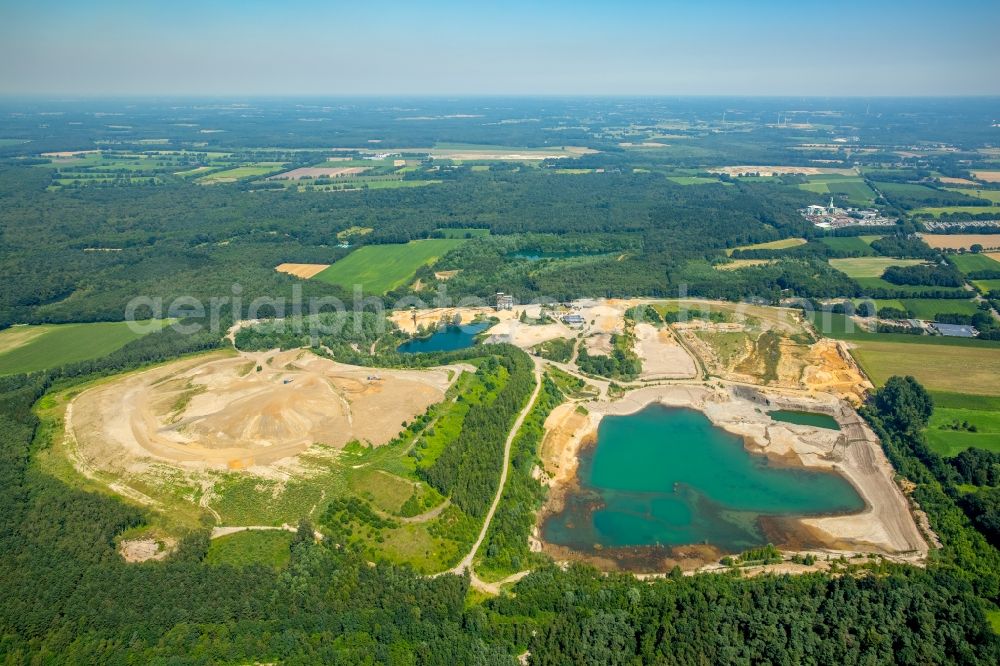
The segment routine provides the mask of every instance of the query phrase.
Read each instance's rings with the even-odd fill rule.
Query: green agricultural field
[[[130,330],[125,322],[90,323],[28,326],[16,326],[0,332],[0,375],[7,375],[38,371],[105,356],[143,335]]]
[[[902,302],[905,308],[912,313],[915,319],[932,320],[939,314],[955,314],[972,315],[978,312],[976,301],[957,299],[903,299]]]
[[[800,189],[820,194],[844,195],[848,203],[860,206],[872,203],[876,197],[875,193],[861,177],[826,175],[808,177],[810,182],[799,185]]]
[[[806,239],[802,238],[789,238],[780,240],[767,242],[727,249],[726,252],[727,256],[731,256],[736,250],[747,250],[768,249],[775,250],[786,249],[796,247],[807,243]]]
[[[876,187],[884,194],[891,197],[892,195],[915,197],[934,197],[939,191],[920,184],[880,181],[875,183]]]
[[[818,239],[833,250],[848,252],[856,252],[863,256],[872,256],[876,252],[861,237],[837,237],[831,236]]]
[[[948,256],[948,260],[959,270],[966,274],[979,271],[996,271],[1000,272],[1000,262],[999,262],[984,254],[962,253],[964,254],[953,254]]]
[[[464,241],[460,239],[433,239],[414,241],[399,245],[370,245],[361,247],[312,278],[349,289],[359,284],[363,292],[370,294],[383,294],[403,284],[410,279],[420,266],[431,264]]]
[[[986,199],[996,204],[1000,204],[1000,190],[965,189],[959,188],[946,188],[952,191],[956,192],[975,198]]]
[[[283,530],[250,530],[239,532],[212,540],[204,562],[210,565],[230,565],[236,567],[242,567],[250,565],[259,565],[282,568],[290,561],[290,546],[294,537],[293,533]]]
[[[906,309],[902,300],[898,299],[852,299],[856,308],[863,303],[870,302],[873,300],[878,308],[894,308],[902,310]]]
[[[935,399],[935,408],[925,433],[932,449],[942,455],[948,457],[956,455],[964,449],[972,447],[1000,452],[1000,408],[994,411],[962,408],[951,408],[938,406]]]
[[[1000,373],[1000,347],[971,347],[952,345],[924,344],[922,337],[912,336],[919,341],[912,343],[901,343],[893,341],[867,340],[854,346],[852,353],[871,380],[877,385],[882,385],[892,375],[912,375],[929,390],[992,396],[1000,396],[1000,382],[996,381]]]
[[[972,282],[982,293],[987,294],[993,292],[1000,293],[1000,279],[988,279],[984,280],[976,280]]]
[[[198,179],[197,182],[207,184],[222,182],[226,182],[245,178],[265,176],[280,171],[285,164],[281,162],[261,162],[244,165],[221,171],[215,172]]]
[[[913,260],[876,257],[861,257],[857,258],[848,258],[830,259],[828,264],[852,278],[879,278],[889,266],[909,266],[924,263],[920,260]]]

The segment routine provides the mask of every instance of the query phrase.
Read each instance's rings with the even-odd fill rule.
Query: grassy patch
[[[971,315],[978,312],[977,304],[971,300],[949,299],[902,299],[902,303],[905,309],[911,312],[916,319],[933,320],[937,314],[956,314]]]
[[[294,535],[284,530],[252,530],[239,532],[212,540],[204,562],[210,565],[229,565],[240,567],[251,565],[260,565],[281,568],[287,564],[290,558],[290,546]]]
[[[1000,271],[1000,262],[997,261],[984,254],[963,253],[965,254],[955,254],[949,255],[948,259],[956,268],[964,273],[968,273],[980,271]]]
[[[967,408],[952,408],[935,405],[934,411],[925,432],[929,444],[933,450],[946,457],[954,456],[963,450],[972,447],[1000,452],[1000,411],[990,411]]]
[[[144,334],[131,331],[126,322],[99,322],[91,323],[15,327],[0,332],[0,369],[0,375],[25,373],[58,367],[67,364],[102,357],[139,338]]]
[[[976,280],[972,282],[981,292],[986,293],[995,292],[1000,294],[1000,279],[991,279],[987,280]]]
[[[382,294],[406,283],[420,266],[433,263],[462,242],[458,239],[433,239],[416,241],[398,245],[370,245],[361,247],[312,278],[349,289],[358,284],[366,294]]]
[[[1000,204],[1000,190],[988,190],[968,188],[967,189],[959,188],[947,188],[948,190],[960,193],[970,197],[989,200],[995,204]]]
[[[860,237],[831,237],[820,238],[819,241],[836,251],[851,252],[857,253],[863,256],[871,256],[875,254],[874,250],[870,247],[870,243],[865,241]]]

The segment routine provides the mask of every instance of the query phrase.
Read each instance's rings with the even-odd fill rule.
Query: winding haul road
[[[461,574],[468,570],[473,587],[486,591],[495,593],[500,584],[518,579],[529,572],[522,572],[502,581],[492,584],[480,580],[476,575],[473,568],[473,560],[487,534],[490,525],[501,499],[507,478],[512,444],[525,419],[530,412],[538,396],[542,386],[542,370],[540,360],[533,357],[535,386],[525,406],[519,414],[512,426],[505,442],[501,475],[498,487],[495,496],[486,516],[479,535],[470,550],[456,566],[442,573]]]

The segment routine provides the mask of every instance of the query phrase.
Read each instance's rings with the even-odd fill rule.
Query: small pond
[[[829,429],[834,430],[840,430],[840,426],[836,420],[830,415],[814,412],[791,410],[777,410],[767,413],[773,420],[783,422]]]
[[[492,325],[488,322],[479,322],[458,326],[448,326],[440,329],[426,337],[409,340],[398,347],[398,351],[405,353],[421,353],[447,351],[452,351],[474,346],[478,334],[486,330]]]

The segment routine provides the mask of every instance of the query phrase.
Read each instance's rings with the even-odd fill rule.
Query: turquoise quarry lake
[[[542,536],[547,542],[589,554],[606,549],[707,544],[725,552],[734,553],[769,542],[763,522],[769,518],[798,517],[851,513],[864,509],[864,502],[847,480],[833,473],[781,466],[745,450],[742,438],[713,425],[701,411],[652,405],[630,416],[606,416],[599,426],[596,444],[580,452],[579,487],[569,492],[562,510],[549,516],[542,525]]]
[[[482,322],[458,326],[447,326],[436,331],[430,336],[407,341],[398,347],[398,351],[405,353],[422,353],[444,351],[453,351],[469,347],[475,344],[475,339],[478,334],[489,328],[491,324],[487,322]]]

